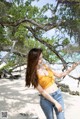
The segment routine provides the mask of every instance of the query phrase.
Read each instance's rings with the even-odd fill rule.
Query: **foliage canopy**
[[[14,46],[13,56],[15,53],[16,58],[21,56],[22,62],[24,62],[26,61],[24,57],[25,57],[28,51],[33,47],[39,47],[43,48],[44,58],[53,63],[54,62],[60,59],[65,67],[67,64],[63,57],[66,55],[66,47],[72,46],[72,52],[77,52],[76,50],[76,46],[78,47],[78,53],[80,50],[80,11],[80,1],[78,0],[67,0],[67,3],[66,0],[55,0],[54,3],[47,3],[41,7],[32,4],[35,2],[39,4],[40,0],[25,0],[27,1],[21,0],[14,0],[10,1],[2,0],[0,2],[0,51],[7,51],[9,52],[13,43],[13,41],[16,41],[15,48]],[[46,33],[50,31],[48,30],[52,30],[54,29],[53,35],[50,36],[52,37],[48,37],[44,35]],[[70,44],[72,43],[70,42],[74,41],[74,44]],[[75,43],[77,45],[75,46],[74,45]]]

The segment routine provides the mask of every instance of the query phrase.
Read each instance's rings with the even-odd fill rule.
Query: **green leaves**
[[[67,35],[68,34],[70,38],[74,38],[74,41],[78,43],[80,45],[79,39],[80,29],[80,11],[79,13],[80,9],[80,1],[78,0],[71,0],[73,1],[69,0],[68,3],[64,0],[63,1],[61,4],[61,6],[58,13],[59,13],[61,19],[65,20],[65,22],[66,23],[62,24],[60,31],[63,27],[66,33],[67,31]]]
[[[68,38],[65,38],[62,43],[64,45],[62,46],[67,46],[70,42]]]
[[[11,48],[11,45],[13,41],[17,41],[14,50],[18,51],[16,52],[27,53],[28,51],[28,50],[34,47],[40,47],[44,49],[44,58],[51,62],[56,61],[57,61],[59,55],[58,54],[61,54],[62,58],[65,53],[63,53],[65,52],[59,49],[66,46],[68,46],[70,43],[71,39],[74,35],[74,42],[79,41],[80,35],[79,36],[80,32],[80,6],[77,4],[72,5],[70,4],[62,3],[66,1],[65,0],[61,3],[57,3],[57,0],[55,5],[53,4],[48,3],[46,4],[41,8],[38,6],[32,5],[32,2],[35,2],[35,0],[27,0],[26,1],[22,0],[13,0],[13,2],[11,3],[4,0],[1,2],[0,0],[0,46],[5,47],[3,46],[8,46],[8,49]],[[52,34],[48,34],[50,35],[54,34],[53,35],[53,37],[49,39],[48,37],[44,37],[43,34],[47,32],[46,31],[53,29],[54,27],[56,31],[55,32],[51,32]],[[45,41],[45,43],[40,41]],[[39,2],[39,0],[36,0],[37,1]],[[65,21],[65,22],[62,21],[66,20]],[[57,56],[55,55],[56,53],[57,55]],[[67,37],[68,34],[68,39]],[[60,22],[61,20],[61,24]],[[55,52],[57,51],[57,53]],[[47,44],[49,45],[46,45]],[[55,50],[56,48],[56,51]]]

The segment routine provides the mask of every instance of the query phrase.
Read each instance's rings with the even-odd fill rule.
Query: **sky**
[[[40,0],[39,2],[35,2],[37,1],[35,0],[36,1],[32,3],[32,5],[37,6],[41,8],[42,7],[46,4],[49,3],[50,4],[54,4],[55,7],[56,3],[55,0]],[[51,38],[55,33],[55,29],[53,29],[48,31],[44,34],[42,35],[45,37]],[[51,12],[49,11],[45,14],[49,17],[51,17]]]
[[[62,37],[62,39],[66,38],[66,36],[69,40],[70,38],[67,34],[67,33],[64,34],[56,29],[57,28],[54,28],[48,31],[44,34],[42,35],[45,37],[51,38],[53,36],[57,37],[56,36]],[[43,5],[48,4],[46,3],[53,4],[55,7],[57,2],[56,1],[58,0],[39,0],[39,2],[37,2],[37,0],[34,0],[36,1],[31,4],[34,6],[37,6],[41,8]],[[45,14],[49,17],[51,16],[51,12],[49,11]],[[74,39],[73,38],[70,40],[71,44],[74,44]]]
[[[54,4],[52,5],[56,6],[57,1],[56,3],[57,0],[40,0],[38,1],[36,0],[33,2],[32,3],[33,6],[38,6],[40,8],[44,6],[45,4],[49,3],[50,4]],[[53,36],[62,35],[60,32],[56,31],[56,29],[54,28],[50,30],[46,32],[44,32],[46,33],[42,35],[45,37],[51,38]],[[47,16],[50,17],[51,17],[51,12],[48,10],[46,13]],[[10,1],[12,0],[8,0],[6,1]],[[67,34],[66,35],[68,38]],[[27,0],[23,0],[25,1]],[[65,36],[63,36],[63,37],[64,37]]]
[[[41,0],[38,2],[36,2],[36,0],[35,1],[34,3],[33,1],[33,5],[36,5],[41,8],[42,6],[48,3],[51,4],[56,4],[55,1],[56,0]]]

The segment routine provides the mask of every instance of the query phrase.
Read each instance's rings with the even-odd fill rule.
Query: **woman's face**
[[[40,55],[38,64],[42,63],[42,52]]]

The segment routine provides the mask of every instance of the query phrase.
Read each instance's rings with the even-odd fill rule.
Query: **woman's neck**
[[[43,63],[39,63],[41,64],[38,64],[37,68],[40,69],[40,68],[44,68],[44,64]]]

